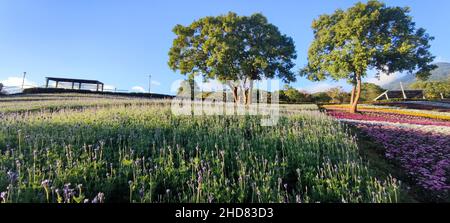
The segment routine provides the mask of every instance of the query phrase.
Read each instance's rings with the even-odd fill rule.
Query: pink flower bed
[[[400,165],[418,185],[430,193],[430,195],[441,199],[449,199],[450,183],[450,136],[419,131],[412,129],[406,129],[392,126],[364,124],[357,124],[356,126],[373,139],[385,147],[385,154],[388,159],[394,161]]]
[[[421,117],[412,116],[397,114],[381,113],[371,112],[367,112],[354,114],[343,111],[333,110],[326,111],[329,115],[338,119],[345,119],[365,121],[378,121],[398,123],[414,124],[419,125],[424,125],[443,126],[450,127],[450,121],[444,121],[433,119]]]

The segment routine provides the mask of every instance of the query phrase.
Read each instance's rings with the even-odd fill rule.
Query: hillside
[[[431,76],[429,80],[435,80],[433,81],[441,80],[445,80],[449,78],[450,78],[450,63],[437,63],[438,67],[438,68],[433,71]],[[414,75],[408,75],[406,76],[398,79],[388,84],[382,86],[383,88],[391,90],[399,90],[400,88],[400,82],[402,82],[405,88],[408,89],[410,85],[416,81],[416,79]]]

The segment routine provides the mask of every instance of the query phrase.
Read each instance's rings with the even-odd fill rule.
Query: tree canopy
[[[422,28],[417,28],[410,15],[410,9],[406,7],[388,7],[383,3],[373,0],[366,3],[358,3],[345,11],[337,9],[332,15],[322,15],[317,19],[313,21],[314,40],[309,48],[308,63],[305,68],[301,70],[300,74],[314,81],[320,81],[329,78],[336,80],[345,79],[354,86],[352,97],[352,111],[356,112],[361,90],[361,79],[366,76],[368,70],[374,70],[388,74],[399,72],[415,73],[419,79],[429,78],[430,72],[437,67],[431,64],[434,58],[429,51],[430,46],[429,42],[434,39]]]
[[[344,103],[344,102],[348,95],[341,86],[336,87],[332,88],[331,88],[326,92],[331,99],[331,102],[334,103]]]
[[[204,17],[187,26],[178,25],[172,30],[176,35],[169,53],[169,63],[170,68],[183,74],[196,74],[201,75],[206,79],[216,79],[229,84],[233,91],[236,101],[237,99],[237,88],[241,87],[247,94],[252,87],[252,81],[267,78],[278,78],[285,82],[296,81],[295,75],[291,70],[295,65],[293,61],[297,56],[292,38],[282,34],[275,25],[269,23],[266,17],[261,14],[254,14],[250,16],[240,16],[231,12],[226,15],[222,15],[214,17]]]
[[[302,92],[295,88],[291,86],[285,84],[284,89],[278,91],[278,94],[280,98],[280,101],[291,103],[305,103],[312,102],[312,100],[311,95],[305,92]]]
[[[429,99],[441,99],[446,97],[450,97],[450,79],[446,80],[440,81],[419,81],[412,84],[411,87],[414,89],[424,90],[425,94],[425,97]]]

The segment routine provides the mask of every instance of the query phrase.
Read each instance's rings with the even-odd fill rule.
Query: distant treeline
[[[328,89],[327,91],[314,93],[307,93],[309,92],[299,90],[290,86],[286,85],[283,89],[278,92],[280,96],[280,101],[288,103],[310,103],[323,104],[334,103],[339,104],[346,103],[350,103],[351,96],[351,92],[347,92],[341,87],[336,87]],[[386,90],[375,84],[369,83],[362,84],[361,97],[360,101],[365,102],[370,102]]]

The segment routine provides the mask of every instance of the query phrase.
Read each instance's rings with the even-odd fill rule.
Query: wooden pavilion
[[[77,89],[75,88],[76,86],[78,90],[81,90],[82,84],[87,84],[96,85],[96,91],[102,91],[103,93],[104,87],[104,83],[101,82],[97,80],[76,79],[67,78],[47,77],[46,78],[46,88],[49,88],[49,83],[50,81],[54,81],[56,83],[55,88],[58,88],[60,83],[71,83],[71,89]]]

